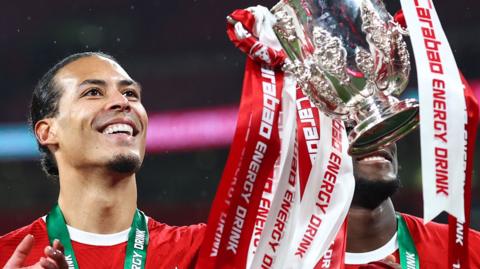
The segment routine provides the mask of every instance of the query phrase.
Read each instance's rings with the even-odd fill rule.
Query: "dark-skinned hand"
[[[398,264],[394,255],[389,255],[384,259],[380,261],[372,262],[366,265],[363,265],[359,268],[362,269],[401,269],[401,265],[399,263]]]

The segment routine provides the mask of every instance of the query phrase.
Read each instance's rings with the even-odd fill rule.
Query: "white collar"
[[[360,253],[356,253],[346,252],[345,255],[345,264],[366,264],[375,261],[381,260],[395,252],[398,248],[397,233],[395,233],[389,241],[384,245],[377,249],[367,252]]]
[[[128,240],[128,236],[131,228],[125,230],[117,233],[109,234],[99,234],[83,231],[67,225],[67,227],[71,240],[80,243],[89,245],[100,246],[111,246],[126,242]],[[41,218],[46,222],[46,215]],[[148,218],[149,217],[145,216],[147,224],[148,226]]]

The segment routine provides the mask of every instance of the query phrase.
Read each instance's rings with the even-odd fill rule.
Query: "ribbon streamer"
[[[205,241],[200,253],[197,268],[314,268],[321,259],[323,252],[329,250],[329,256],[323,262],[336,268],[343,265],[346,227],[343,223],[353,195],[354,183],[350,157],[346,154],[348,146],[345,129],[341,121],[330,119],[321,113],[308,102],[312,113],[311,122],[317,126],[309,131],[317,130],[317,138],[311,133],[297,132],[297,122],[305,121],[305,110],[300,104],[306,97],[298,92],[294,79],[279,70],[286,57],[272,29],[275,18],[266,8],[258,6],[244,10],[237,10],[228,17],[227,34],[236,47],[248,55],[239,118],[232,148],[210,214]],[[311,213],[324,210],[318,218],[322,223],[316,223],[317,234],[311,236],[311,247],[300,260],[292,259],[312,218]],[[342,231],[331,248],[333,239],[341,228]],[[261,133],[268,129],[268,138]],[[309,129],[301,125],[302,131]],[[305,165],[306,161],[310,162],[310,167]],[[298,168],[301,162],[302,170]]]

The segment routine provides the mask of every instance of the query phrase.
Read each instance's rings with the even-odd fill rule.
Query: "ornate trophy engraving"
[[[391,144],[417,127],[419,121],[418,102],[412,98],[400,101],[396,98],[401,94],[407,85],[410,68],[409,54],[403,36],[407,32],[394,21],[381,0],[283,0],[272,8],[272,13],[276,16],[277,20],[274,30],[288,57],[284,70],[293,74],[304,92],[317,107],[330,116],[340,118],[353,128],[349,134],[350,147],[348,152],[353,155],[366,154]]]

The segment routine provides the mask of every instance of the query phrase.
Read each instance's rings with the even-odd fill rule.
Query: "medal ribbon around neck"
[[[419,256],[416,249],[414,242],[411,236],[405,221],[400,214],[396,214],[397,222],[397,235],[399,247],[399,252],[401,267],[403,269],[420,269],[419,262]]]
[[[147,223],[146,218],[143,212],[137,209],[135,213],[128,237],[125,261],[124,266],[125,269],[140,268],[145,268],[146,260],[146,255],[149,238]],[[78,263],[73,250],[70,237],[61,208],[57,205],[47,214],[46,222],[49,240],[53,246],[54,239],[59,239],[64,247],[64,254],[70,269],[79,269]]]

